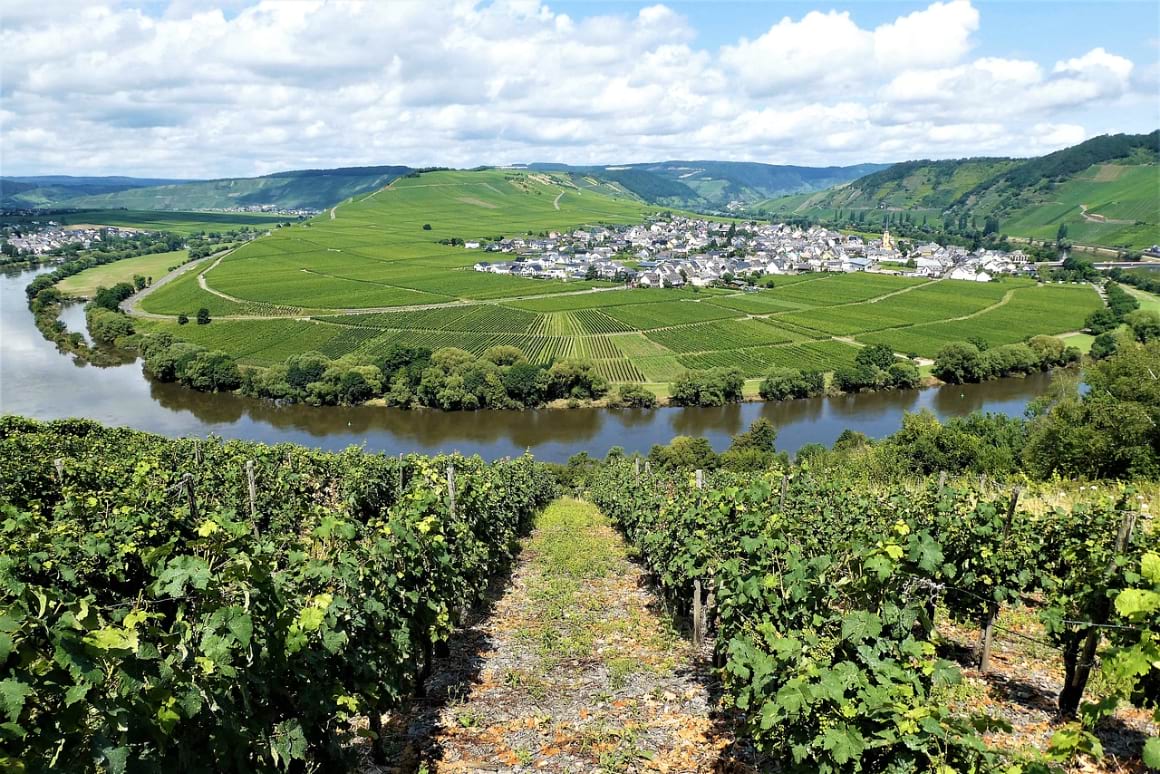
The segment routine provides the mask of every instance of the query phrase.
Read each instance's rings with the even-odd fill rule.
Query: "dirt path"
[[[336,207],[332,207],[330,211],[330,220],[335,220],[336,218]]]
[[[1081,216],[1085,221],[1102,224],[1115,225],[1131,225],[1133,221],[1121,219],[1108,218],[1100,214],[1089,213],[1086,204],[1080,204]]]
[[[627,560],[625,543],[592,504],[563,498],[546,509],[524,548],[506,593],[497,600],[489,615],[453,644],[450,658],[437,660],[429,695],[403,717],[391,718],[388,725],[401,735],[393,740],[397,771],[461,772],[496,771],[594,771],[651,770],[683,772],[715,771],[732,739],[712,710],[707,677],[689,643],[674,633],[644,582],[641,569]]]
[[[562,190],[555,198],[553,202],[553,205],[556,210],[560,210],[560,206],[559,204],[560,200],[564,194]]]
[[[211,255],[185,263],[157,280],[151,285],[138,292],[121,302],[120,306],[121,310],[130,315],[154,319],[176,319],[176,315],[159,315],[146,312],[139,309],[139,302],[153,292],[215,257]],[[225,252],[219,255],[224,256]]]

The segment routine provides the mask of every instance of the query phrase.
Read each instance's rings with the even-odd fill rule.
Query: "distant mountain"
[[[1137,249],[1160,241],[1160,130],[1149,134],[1100,136],[1063,150],[1030,159],[992,158],[904,162],[860,179],[819,192],[772,199],[756,204],[753,211],[768,216],[802,216],[823,220],[872,211],[904,218],[909,222],[998,223],[1000,233],[1023,238],[1052,239],[1065,224],[1068,238],[1077,243]]]
[[[647,203],[684,208],[722,210],[751,205],[769,198],[802,192],[811,192],[856,179],[889,167],[885,164],[865,164],[843,167],[811,167],[767,164],[752,162],[699,161],[672,161],[621,165],[579,166],[549,163],[534,163],[526,166],[530,169],[570,173],[574,175],[587,176],[614,183]]]
[[[250,178],[230,178],[135,188],[113,192],[69,198],[55,202],[56,206],[82,208],[124,208],[136,210],[195,210],[267,205],[289,209],[301,208],[322,209],[332,206],[352,196],[379,189],[412,170],[404,166],[374,166],[290,171]]]
[[[54,205],[56,202],[80,196],[105,194],[152,186],[178,184],[188,181],[171,179],[136,178],[119,176],[87,177],[60,175],[42,176],[12,176],[0,177],[0,206],[16,208],[34,208]]]

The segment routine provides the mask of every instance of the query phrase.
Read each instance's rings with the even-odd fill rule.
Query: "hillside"
[[[355,198],[309,221],[279,229],[144,294],[130,305],[139,331],[158,332],[236,357],[243,365],[276,368],[292,355],[310,351],[377,362],[400,346],[465,350],[464,358],[480,358],[495,346],[515,347],[537,368],[571,357],[588,362],[592,371],[612,383],[647,383],[662,394],[682,372],[734,367],[746,378],[758,379],[775,366],[831,371],[854,362],[858,344],[887,344],[897,351],[933,357],[945,343],[977,336],[996,346],[1017,343],[1030,333],[1054,334],[1077,330],[1101,301],[1091,287],[1037,287],[1025,280],[985,283],[928,280],[867,273],[778,276],[774,288],[746,291],[717,288],[634,288],[593,280],[555,280],[473,270],[475,263],[511,261],[513,254],[469,249],[462,242],[569,230],[592,224],[638,224],[653,208],[636,201],[603,195],[593,183],[578,189],[572,175],[505,169],[412,173],[372,194]],[[419,399],[455,408],[458,394],[426,389]],[[202,307],[214,318],[212,325],[179,325],[178,315],[192,317]],[[473,405],[500,405],[495,394]],[[391,385],[385,378],[375,391]]]
[[[37,208],[51,206],[59,202],[78,197],[118,193],[144,187],[181,184],[188,181],[169,179],[135,178],[118,176],[104,177],[78,177],[63,175],[21,176],[0,177],[0,207],[11,208]]]
[[[352,196],[378,189],[411,170],[406,166],[377,166],[283,172],[254,178],[231,178],[138,188],[100,194],[68,198],[54,202],[55,206],[81,208],[155,210],[221,209],[235,207],[268,205],[285,209],[326,209]]]
[[[1067,237],[1078,243],[1138,249],[1160,241],[1160,131],[1145,135],[1119,135],[1099,137],[1046,156],[1028,159],[978,158],[940,161],[910,161],[815,194],[776,198],[756,205],[753,210],[769,216],[802,216],[824,220],[866,211],[902,212],[925,218],[982,224],[989,218],[997,218],[1001,233],[1023,238],[1054,239],[1062,223],[1067,226]]]
[[[812,167],[764,164],[753,162],[728,162],[699,160],[579,167],[562,164],[537,163],[529,165],[530,169],[564,172],[593,177],[614,183],[648,203],[682,208],[722,210],[732,203],[752,204],[775,196],[816,191],[853,180],[889,167],[883,164],[863,164],[845,167]]]
[[[413,170],[403,165],[280,172],[260,177],[192,181],[125,178],[72,178],[65,176],[0,178],[0,204],[7,207],[154,210],[221,209],[250,206],[271,206],[283,209],[326,209],[353,196],[376,190]],[[595,191],[607,196],[680,209],[725,210],[729,205],[750,204],[780,195],[816,191],[884,169],[887,165],[875,164],[820,168],[740,162],[693,161],[664,162],[615,166],[574,166],[550,163],[518,165],[518,169],[557,173],[559,182],[569,180],[577,188]]]

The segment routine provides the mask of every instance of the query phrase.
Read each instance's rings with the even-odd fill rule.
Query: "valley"
[[[820,273],[779,276],[768,289],[695,288],[627,289],[606,282],[537,280],[471,271],[480,253],[441,243],[607,223],[637,223],[649,213],[644,205],[571,188],[566,179],[491,169],[473,172],[436,172],[400,179],[378,193],[347,202],[306,223],[279,229],[144,295],[135,305],[150,317],[138,319],[138,327],[227,352],[249,366],[271,366],[296,353],[315,350],[328,356],[373,358],[395,346],[456,347],[479,356],[493,346],[515,346],[535,364],[568,357],[589,360],[609,382],[646,382],[664,395],[667,384],[687,369],[738,368],[746,378],[758,378],[775,366],[829,370],[852,363],[860,344],[889,343],[900,353],[932,358],[943,344],[977,335],[996,345],[1019,342],[1029,335],[1076,331],[1100,302],[1091,287],[1041,286],[1022,278],[985,283],[863,273]],[[216,319],[208,326],[177,326],[176,315],[192,315],[203,307]]]

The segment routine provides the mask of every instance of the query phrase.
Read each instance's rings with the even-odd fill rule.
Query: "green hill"
[[[777,196],[805,192],[812,192],[853,180],[888,167],[882,164],[863,164],[844,167],[811,167],[767,164],[752,162],[731,162],[698,160],[583,167],[541,163],[529,165],[529,169],[563,172],[587,176],[614,183],[628,192],[651,204],[692,209],[724,210],[732,203],[751,204]]]
[[[178,184],[189,182],[181,180],[120,177],[81,177],[62,175],[44,176],[18,176],[0,177],[0,207],[30,209],[52,206],[58,202],[82,196],[116,193],[143,187]]]
[[[1028,159],[980,158],[939,161],[911,161],[817,193],[778,198],[758,203],[753,210],[769,216],[802,216],[821,220],[834,219],[839,215],[870,211],[907,213],[913,222],[916,217],[982,224],[996,218],[1001,233],[1024,238],[1053,239],[1062,223],[1066,225],[1068,238],[1077,243],[1136,249],[1160,242],[1160,131],[1145,135],[1105,135],[1045,156]]]
[[[70,198],[54,202],[55,206],[78,208],[123,208],[135,210],[189,210],[271,205],[283,209],[307,208],[312,209],[325,209],[353,196],[378,189],[412,170],[401,165],[284,172],[253,178],[232,178],[139,188],[95,195]]]

